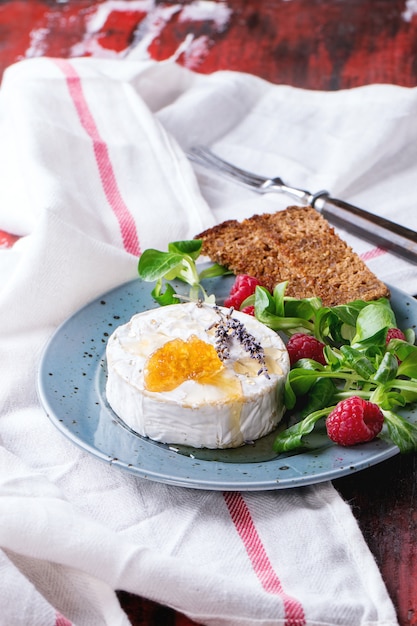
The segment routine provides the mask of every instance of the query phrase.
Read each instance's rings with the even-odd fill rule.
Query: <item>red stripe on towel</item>
[[[224,492],[224,498],[233,522],[246,550],[252,565],[254,571],[265,590],[269,593],[279,595],[282,599],[285,612],[285,626],[304,626],[306,622],[303,608],[299,601],[285,593],[280,580],[273,568],[261,539],[258,533],[250,512],[248,507],[241,494],[237,492]]]
[[[108,148],[105,142],[101,137],[83,91],[81,79],[72,64],[63,59],[54,59],[57,65],[66,77],[67,85],[81,124],[91,139],[101,181],[106,198],[119,223],[121,233],[124,246],[127,251],[137,256],[140,254],[140,246],[134,220],[121,195],[109,154]]]
[[[360,257],[364,262],[366,262],[373,259],[386,254],[388,250],[381,248],[377,247],[361,254]]]
[[[66,618],[60,614],[58,613],[57,612],[55,622],[55,626],[72,626],[72,622],[71,622]]]

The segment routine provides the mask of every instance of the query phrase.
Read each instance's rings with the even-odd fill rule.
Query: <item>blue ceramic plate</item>
[[[213,490],[269,490],[296,487],[338,478],[374,465],[399,453],[398,447],[378,439],[366,444],[347,449],[334,445],[319,431],[310,437],[311,451],[276,455],[271,448],[276,432],[254,443],[235,450],[202,450],[161,444],[135,434],[119,420],[107,403],[105,392],[106,371],[105,350],[108,337],[118,325],[126,323],[135,313],[156,307],[151,295],[152,284],[138,280],[120,286],[87,305],[60,326],[47,345],[40,366],[38,385],[40,398],[48,416],[60,431],[74,443],[105,462],[143,478],[179,486]],[[417,300],[391,287],[393,307],[400,327],[409,327],[417,324]],[[233,280],[230,276],[206,281],[208,293],[215,293],[219,304],[228,293]],[[406,415],[411,419],[417,418],[409,408]],[[184,290],[184,286],[178,284],[175,288]]]

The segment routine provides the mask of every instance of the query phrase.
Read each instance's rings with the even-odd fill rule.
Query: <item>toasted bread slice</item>
[[[233,220],[226,221],[199,234],[195,238],[203,240],[202,254],[238,274],[248,274],[256,278],[271,292],[277,283],[288,281],[287,295],[299,298],[318,296],[326,306],[344,304],[358,299],[368,301],[390,296],[386,285],[376,277],[359,257],[338,235],[325,219],[312,207],[291,206],[285,210],[270,214],[255,215],[240,222]]]

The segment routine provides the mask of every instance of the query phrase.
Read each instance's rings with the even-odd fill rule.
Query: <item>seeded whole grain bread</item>
[[[248,274],[256,278],[271,292],[277,283],[288,281],[286,295],[299,298],[317,296],[321,298],[324,305],[333,306],[350,302],[357,299],[368,301],[389,296],[389,291],[385,284],[376,277],[359,257],[338,235],[325,219],[312,207],[292,206],[272,214],[255,215],[241,222],[228,220],[197,235],[196,239],[203,239],[202,254],[237,274]]]

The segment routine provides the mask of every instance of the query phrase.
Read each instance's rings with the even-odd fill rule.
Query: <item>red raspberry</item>
[[[387,332],[386,341],[386,345],[388,345],[391,339],[400,339],[406,341],[406,338],[404,334],[400,329],[396,328],[389,328]],[[396,357],[398,364],[401,364],[401,360],[397,357]]]
[[[238,311],[244,300],[254,293],[256,286],[262,284],[257,279],[247,275],[238,275],[235,280],[230,292],[229,297],[225,300],[224,305],[226,307],[233,307]]]
[[[338,403],[335,408],[329,415],[326,420],[326,427],[329,438],[336,443],[342,446],[349,446],[369,441],[375,438],[382,429],[384,418],[380,408],[375,404],[365,400],[357,396],[353,396]]]
[[[304,358],[312,359],[324,365],[326,364],[323,351],[325,345],[313,336],[302,333],[296,333],[291,336],[287,344],[287,350],[289,354],[291,366],[295,364],[299,359]]]
[[[388,344],[391,339],[400,339],[406,341],[406,338],[404,334],[400,329],[396,328],[392,328],[388,329],[386,340],[386,344]]]

